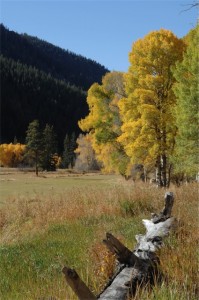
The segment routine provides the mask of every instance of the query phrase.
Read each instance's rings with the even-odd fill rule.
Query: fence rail
[[[136,234],[137,245],[133,251],[130,250],[115,237],[111,233],[107,233],[103,242],[107,247],[116,257],[119,263],[118,269],[116,273],[109,281],[102,292],[97,296],[94,295],[78,275],[76,271],[65,266],[62,270],[65,276],[66,281],[80,300],[92,300],[96,299],[105,300],[125,300],[130,296],[134,296],[138,288],[149,284],[151,285],[160,280],[162,276],[159,265],[159,259],[156,253],[157,249],[160,249],[163,245],[163,238],[168,235],[171,227],[174,221],[174,217],[171,217],[171,213],[174,201],[174,197],[172,192],[167,192],[165,195],[165,201],[163,210],[157,214],[152,214],[152,220],[142,220],[143,223],[146,229],[146,235]]]

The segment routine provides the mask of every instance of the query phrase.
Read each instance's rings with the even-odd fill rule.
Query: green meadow
[[[39,299],[63,299],[72,300],[77,298],[66,284],[61,270],[64,265],[75,268],[79,275],[96,295],[101,291],[108,278],[113,272],[115,265],[114,257],[107,251],[102,242],[106,232],[112,233],[131,249],[136,245],[135,235],[144,232],[141,220],[150,217],[151,212],[156,212],[162,209],[165,190],[156,188],[151,185],[138,182],[125,181],[120,176],[96,174],[79,174],[63,172],[47,173],[42,173],[37,177],[31,172],[20,172],[2,169],[0,175],[1,192],[0,217],[1,242],[0,251],[0,299],[4,300]],[[177,227],[165,241],[165,247],[160,250],[161,267],[165,275],[165,280],[161,286],[156,285],[152,291],[140,291],[134,299],[197,299],[197,255],[198,221],[197,211],[198,205],[198,187],[195,183],[177,188],[173,187],[169,189],[175,193],[175,203],[173,213],[177,220]]]
[[[110,184],[113,185],[115,181],[120,181],[120,177],[113,175],[105,175],[92,173],[84,174],[73,173],[72,171],[67,173],[66,171],[48,172],[41,172],[37,178],[34,173],[35,172],[29,171],[18,172],[17,169],[2,168],[0,172],[0,198],[1,204],[6,203],[8,199],[13,197],[28,196],[38,194],[42,194],[49,195],[55,192],[56,194],[61,193],[67,192],[69,189],[73,189],[77,187],[89,187],[87,186],[96,187],[106,187]]]

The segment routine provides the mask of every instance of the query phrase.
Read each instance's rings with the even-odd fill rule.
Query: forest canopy
[[[183,39],[177,38],[171,31],[163,29],[151,32],[141,39],[134,42],[129,56],[130,66],[127,73],[110,72],[103,77],[102,84],[93,84],[88,92],[87,101],[89,108],[89,115],[78,123],[80,128],[91,135],[92,143],[98,159],[104,166],[105,170],[117,172],[127,177],[131,176],[133,168],[142,165],[145,178],[149,172],[156,172],[156,180],[160,186],[168,187],[172,174],[188,173],[193,176],[198,172],[198,50],[198,25]]]

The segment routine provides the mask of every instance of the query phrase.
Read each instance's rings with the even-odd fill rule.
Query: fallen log
[[[103,241],[107,247],[116,257],[119,263],[119,270],[110,280],[102,292],[96,298],[78,276],[77,280],[76,275],[67,277],[65,272],[67,268],[63,269],[65,274],[66,280],[80,300],[89,299],[112,300],[110,299],[119,300],[125,300],[131,295],[135,294],[138,287],[145,286],[149,284],[152,285],[161,279],[161,274],[159,266],[159,259],[155,253],[157,249],[161,248],[163,244],[163,238],[168,235],[170,229],[173,223],[174,219],[171,215],[174,200],[173,193],[169,192],[165,194],[165,205],[162,211],[158,214],[152,214],[152,220],[143,220],[143,223],[146,229],[146,235],[136,235],[137,245],[133,251],[130,250],[111,234],[107,232],[106,237]],[[77,274],[73,269],[74,274]],[[88,298],[89,294],[91,298]]]

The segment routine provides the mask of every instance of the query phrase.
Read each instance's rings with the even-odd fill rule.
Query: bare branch
[[[199,1],[195,1],[191,4],[181,5],[185,7],[185,6],[188,7],[180,12],[180,13],[191,10],[193,8],[199,8]]]

